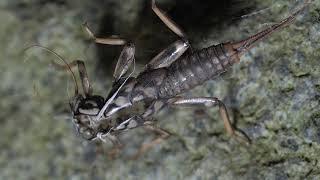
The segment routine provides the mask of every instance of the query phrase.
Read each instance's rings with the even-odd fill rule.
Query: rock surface
[[[173,134],[168,140],[152,149],[138,160],[131,161],[127,158],[135,152],[141,143],[148,143],[155,135],[140,128],[124,134],[121,139],[127,145],[119,158],[112,160],[106,155],[111,145],[84,141],[78,136],[71,122],[68,98],[73,95],[73,83],[68,72],[54,70],[50,61],[60,62],[53,55],[39,49],[33,49],[23,52],[24,48],[36,43],[48,47],[70,61],[76,59],[83,59],[88,69],[89,77],[96,93],[106,95],[111,83],[111,72],[121,48],[117,47],[94,45],[80,27],[85,20],[98,35],[118,35],[133,40],[137,47],[137,59],[140,67],[159,51],[177,39],[151,12],[149,0],[126,1],[108,0],[102,2],[97,0],[89,1],[64,1],[28,0],[17,1],[2,0],[0,4],[0,36],[1,42],[0,55],[0,92],[1,96],[0,111],[0,179],[280,179],[320,179],[320,173],[320,81],[320,1],[315,1],[290,27],[273,35],[258,45],[243,57],[241,62],[224,75],[186,94],[188,96],[216,96],[224,101],[236,126],[248,135],[252,141],[252,145],[248,146],[240,144],[226,135],[216,108],[208,109],[167,109],[156,116],[161,127]],[[226,41],[242,39],[285,17],[302,1],[284,0],[275,1],[263,0],[248,1],[230,0],[223,4],[214,5],[211,1],[200,2],[159,0],[159,4],[185,29],[194,48],[200,48]],[[240,16],[249,12],[257,12],[250,15]]]

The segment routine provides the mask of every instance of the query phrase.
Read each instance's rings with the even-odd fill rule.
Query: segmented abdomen
[[[221,44],[213,46],[199,50],[190,55],[185,56],[177,60],[168,67],[168,72],[167,76],[160,87],[159,92],[159,98],[169,98],[175,96],[188,90],[198,85],[202,84],[206,81],[213,78],[226,71],[232,64],[238,60],[238,57],[235,51],[230,48],[229,44]]]

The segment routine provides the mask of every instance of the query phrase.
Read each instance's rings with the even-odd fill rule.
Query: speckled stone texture
[[[288,28],[271,36],[242,57],[242,61],[222,76],[184,95],[189,97],[206,96],[216,96],[224,101],[236,126],[248,135],[252,141],[252,145],[245,146],[227,136],[217,109],[187,108],[166,109],[155,117],[159,120],[158,126],[168,130],[172,135],[168,140],[154,148],[136,161],[127,160],[141,144],[151,141],[155,135],[141,128],[123,134],[121,138],[126,145],[119,158],[112,160],[106,156],[112,145],[85,141],[78,136],[72,124],[68,101],[74,90],[72,79],[67,72],[55,70],[50,64],[52,60],[59,62],[53,55],[39,49],[32,49],[22,52],[28,45],[37,43],[50,48],[65,58],[69,62],[75,59],[84,59],[95,93],[106,96],[112,81],[111,76],[113,67],[122,47],[94,45],[80,26],[84,21],[88,21],[91,28],[100,35],[117,35],[132,40],[136,45],[137,69],[177,38],[153,15],[148,0],[113,0],[97,1],[71,0],[67,1],[25,0],[1,0],[0,5],[0,83],[0,179],[173,179],[320,179],[320,64],[320,1],[316,1]],[[303,0],[256,0],[252,1],[240,0],[230,0],[225,3],[217,4],[207,0],[202,2],[159,0],[159,5],[173,17],[186,31],[194,49],[202,48],[225,41],[240,40],[287,16]]]

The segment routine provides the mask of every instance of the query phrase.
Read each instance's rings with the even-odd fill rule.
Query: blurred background
[[[24,52],[25,48],[33,44],[37,44],[48,47],[63,57],[69,62],[76,59],[84,59],[95,94],[106,96],[111,87],[113,69],[122,47],[118,46],[95,45],[80,26],[86,21],[98,37],[116,35],[134,41],[136,48],[137,69],[139,69],[161,50],[178,38],[152,13],[149,0],[106,0],[102,1],[68,0],[0,0],[0,7],[0,96],[0,179],[200,179],[320,179],[320,154],[320,68],[319,64],[320,50],[320,2],[316,1],[305,11],[301,14],[293,24],[259,44],[242,58],[242,62],[220,77],[184,95],[192,97],[203,96],[218,97],[224,101],[237,128],[242,130],[252,139],[252,145],[248,146],[240,144],[226,135],[217,108],[167,109],[157,115],[158,125],[173,134],[168,140],[152,149],[137,160],[128,159],[141,145],[155,138],[154,134],[138,128],[122,135],[121,140],[126,146],[117,159],[110,159],[107,154],[111,147],[110,143],[88,142],[79,137],[71,121],[71,114],[68,102],[74,91],[74,85],[69,72],[56,70],[51,64],[51,60],[61,63],[55,56],[40,49],[34,48]],[[304,1],[300,0],[228,0],[222,1],[158,0],[158,5],[174,19],[185,31],[194,49],[199,49],[223,42],[240,40],[284,18]]]

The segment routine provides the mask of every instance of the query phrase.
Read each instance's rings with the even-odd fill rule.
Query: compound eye
[[[80,105],[78,111],[79,109],[79,113],[87,115],[96,115],[98,114],[100,110],[97,103],[96,102],[91,100],[88,100],[86,101],[82,104]]]

